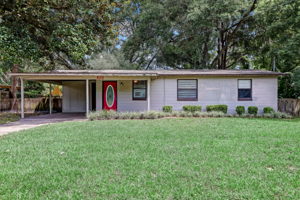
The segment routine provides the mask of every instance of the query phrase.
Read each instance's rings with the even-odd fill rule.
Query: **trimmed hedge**
[[[249,106],[248,109],[248,113],[250,114],[257,115],[258,111],[258,107],[254,106]]]
[[[219,105],[210,105],[206,106],[207,113],[208,112],[210,112],[214,111],[219,112],[223,112],[225,114],[227,113],[228,107],[227,105],[222,105],[223,104]]]
[[[163,106],[162,110],[164,111],[162,112],[172,112],[173,110],[173,106]]]
[[[95,111],[97,112],[92,112],[88,114],[88,119],[92,121],[95,120],[113,120],[120,119],[118,120],[131,119],[156,119],[168,117],[182,117],[186,118],[193,117],[201,118],[214,117],[229,117],[250,118],[284,118],[288,119],[292,118],[292,116],[288,114],[279,112],[270,113],[270,114],[259,115],[249,114],[235,115],[225,114],[222,112],[214,112],[216,111],[208,112],[198,112],[200,111],[192,112],[179,111],[167,112],[159,112],[155,111],[145,112],[126,112],[104,111]]]
[[[245,113],[245,107],[243,106],[237,106],[236,109],[236,113],[239,115],[241,115]]]
[[[187,105],[183,106],[183,111],[190,112],[195,112],[197,111],[201,112],[202,108],[201,106],[190,105]]]
[[[263,113],[266,114],[274,113],[275,112],[273,108],[271,107],[264,107],[263,109]]]

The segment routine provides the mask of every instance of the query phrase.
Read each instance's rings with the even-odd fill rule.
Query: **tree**
[[[128,62],[129,61],[125,59],[123,53],[119,50],[116,49],[112,51],[102,51],[101,53],[97,53],[91,56],[92,57],[88,59],[87,68],[90,69],[100,70],[109,69],[134,69],[134,65]]]
[[[71,69],[77,68],[76,64],[84,65],[84,56],[91,53],[103,45],[108,45],[115,36],[114,24],[114,12],[117,12],[117,8],[122,5],[122,1],[96,0],[67,0],[63,1],[49,0],[5,0],[0,3],[0,16],[1,20],[0,27],[1,40],[0,41],[0,47],[1,61],[5,62],[9,61],[20,64],[27,59],[31,60],[34,58],[44,58],[44,64],[52,65],[59,64]]]
[[[300,67],[297,67],[291,72],[286,73],[285,76],[281,77],[279,80],[279,89],[278,87],[279,93],[279,97],[282,98],[300,98]]]
[[[245,55],[242,46],[242,41],[245,41],[252,37],[252,26],[249,25],[253,17],[253,13],[257,4],[257,0],[248,1],[232,0],[230,1],[216,0],[211,1],[203,0],[196,1],[188,0],[179,1],[166,0],[162,1],[141,1],[130,6],[132,13],[130,18],[126,17],[125,21],[128,27],[132,27],[132,33],[124,44],[123,49],[126,56],[131,62],[136,63],[146,69],[150,67],[195,68],[213,68],[226,69],[234,66],[238,63],[242,63]]]
[[[216,51],[215,56],[212,61],[211,65],[214,66],[216,65],[218,69],[226,69],[234,65],[244,56],[239,50],[239,44],[237,44],[251,35],[251,28],[247,23],[252,16],[254,15],[254,11],[257,5],[257,0],[246,1],[236,0],[227,1],[221,0],[217,0],[209,1],[203,0],[201,1],[193,1],[192,8],[189,14],[189,18],[194,21],[198,21],[198,27],[202,27],[210,30],[212,36],[215,41],[215,45],[212,51]]]
[[[291,72],[298,66],[300,66],[300,14],[299,16],[300,8],[300,0],[261,0],[258,6],[255,21],[255,39],[249,44],[248,53],[253,55],[253,61],[256,67],[272,70],[273,69],[283,72]]]

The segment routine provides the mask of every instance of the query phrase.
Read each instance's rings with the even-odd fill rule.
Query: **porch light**
[[[138,83],[138,80],[134,80],[134,83]]]

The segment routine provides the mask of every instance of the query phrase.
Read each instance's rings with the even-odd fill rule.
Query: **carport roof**
[[[165,76],[277,76],[284,75],[283,73],[261,70],[57,70],[53,71],[46,72],[24,73],[10,73],[11,76],[15,76],[25,78],[35,78],[33,79],[41,78],[41,79],[53,77],[62,77],[60,78],[67,77],[91,77],[108,76],[112,76],[116,77],[118,76],[127,77],[134,76],[141,77],[148,76],[146,77]]]

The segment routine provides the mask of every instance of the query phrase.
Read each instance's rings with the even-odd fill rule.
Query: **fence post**
[[[51,94],[52,89],[52,85],[50,82],[49,89],[49,114],[52,114],[52,92]]]
[[[24,83],[23,78],[20,78],[21,84],[21,118],[24,118]]]

